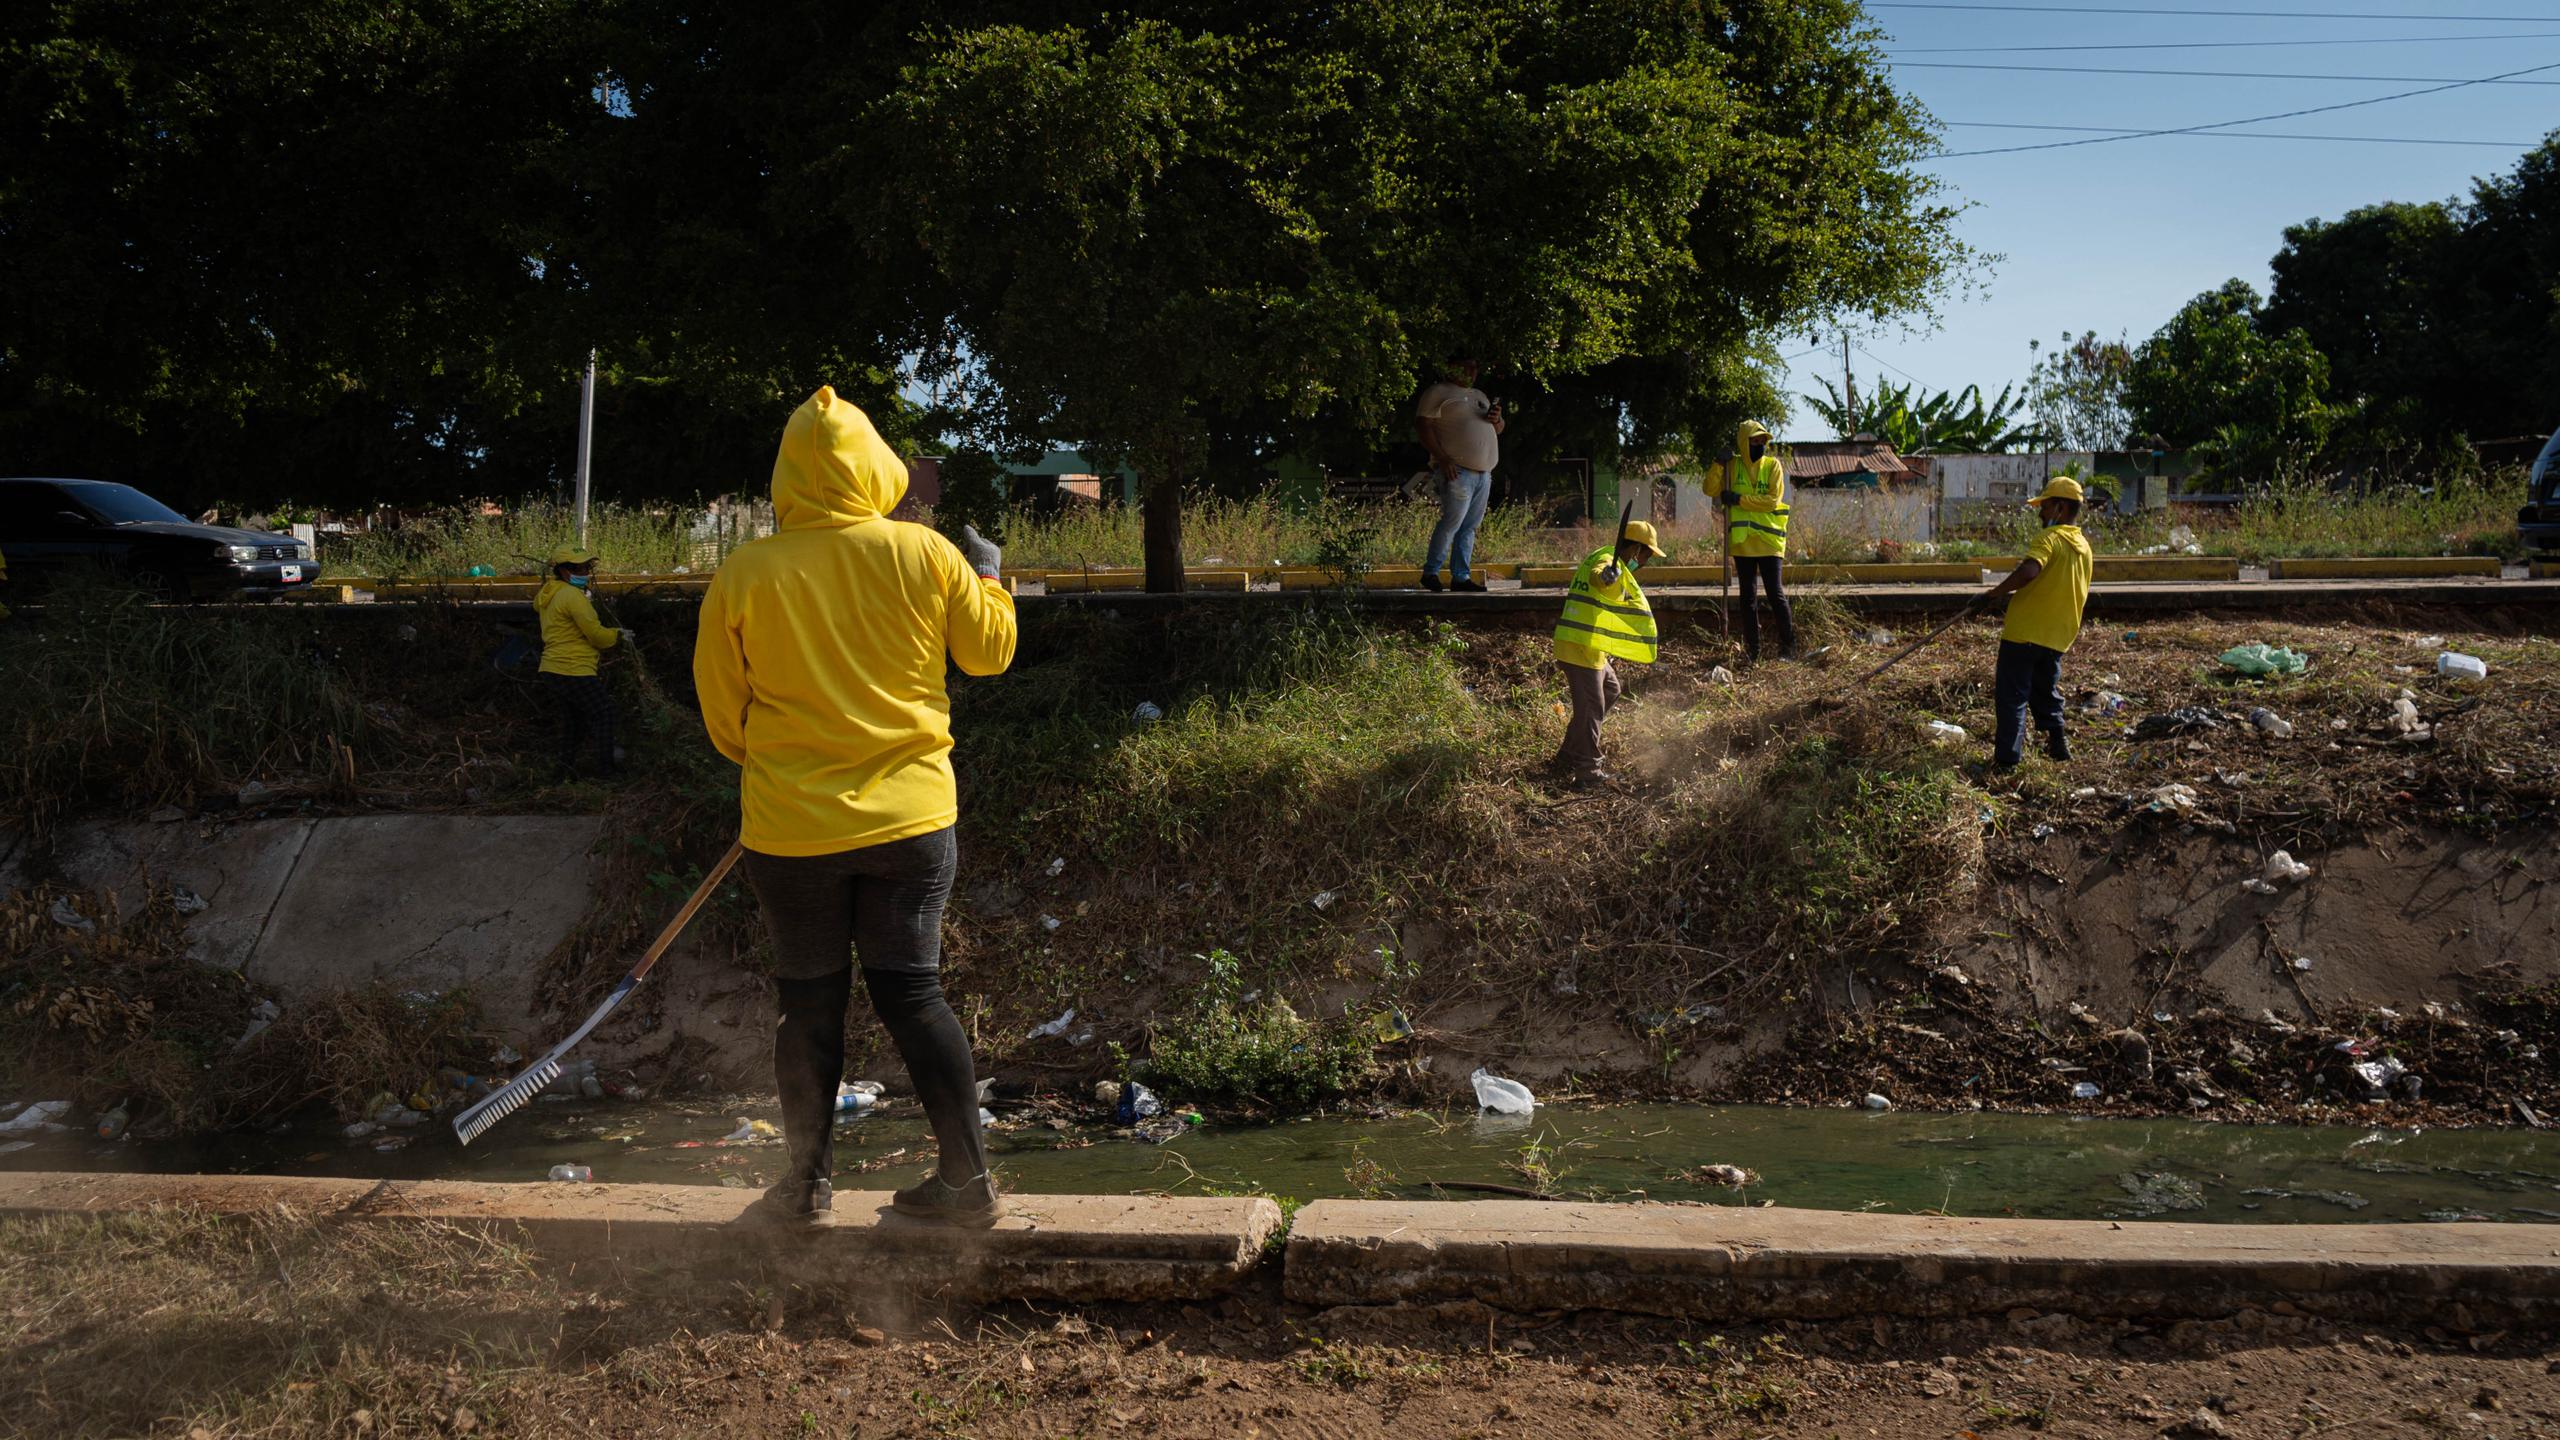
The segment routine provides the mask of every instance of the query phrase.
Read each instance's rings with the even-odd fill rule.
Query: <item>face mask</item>
[[[590,576],[580,575],[574,575],[568,578],[569,585],[583,590],[589,587]]]
[[[1749,450],[1750,458],[1755,462],[1765,457],[1766,440],[1754,439],[1750,444]]]

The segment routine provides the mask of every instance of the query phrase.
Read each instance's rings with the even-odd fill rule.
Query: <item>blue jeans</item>
[[[2037,728],[2055,736],[2064,733],[2063,706],[2057,684],[2062,653],[2029,642],[2001,641],[1995,671],[1995,710],[1996,716],[1995,765],[2010,766],[2021,762],[2025,720],[2032,709]]]
[[[1424,575],[1436,577],[1447,560],[1454,581],[1464,582],[1469,579],[1475,534],[1484,519],[1490,495],[1490,472],[1459,469],[1455,478],[1440,485],[1441,516],[1429,541],[1423,568]]]

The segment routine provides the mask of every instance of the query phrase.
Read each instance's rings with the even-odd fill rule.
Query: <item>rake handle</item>
[[[1984,597],[1977,593],[1957,614],[1860,677],[1858,685],[1866,684],[1936,640],[1970,616],[1980,605]]]
[[[735,840],[710,870],[682,907],[661,932],[629,974],[629,979],[635,982],[646,975],[669,948],[742,857],[744,843]]]

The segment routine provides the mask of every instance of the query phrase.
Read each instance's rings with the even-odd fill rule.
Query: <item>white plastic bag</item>
[[[1529,1089],[1518,1082],[1493,1075],[1480,1066],[1471,1075],[1470,1079],[1481,1108],[1500,1114],[1528,1114],[1534,1110],[1535,1100]]]
[[[2287,850],[2279,849],[2268,856],[2261,877],[2268,882],[2297,883],[2312,875],[2312,867],[2296,861]]]

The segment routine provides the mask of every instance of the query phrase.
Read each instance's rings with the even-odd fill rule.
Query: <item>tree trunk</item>
[[[1153,593],[1181,593],[1184,589],[1184,564],[1182,538],[1181,487],[1178,470],[1166,465],[1148,480],[1143,497],[1143,544],[1146,592]]]

